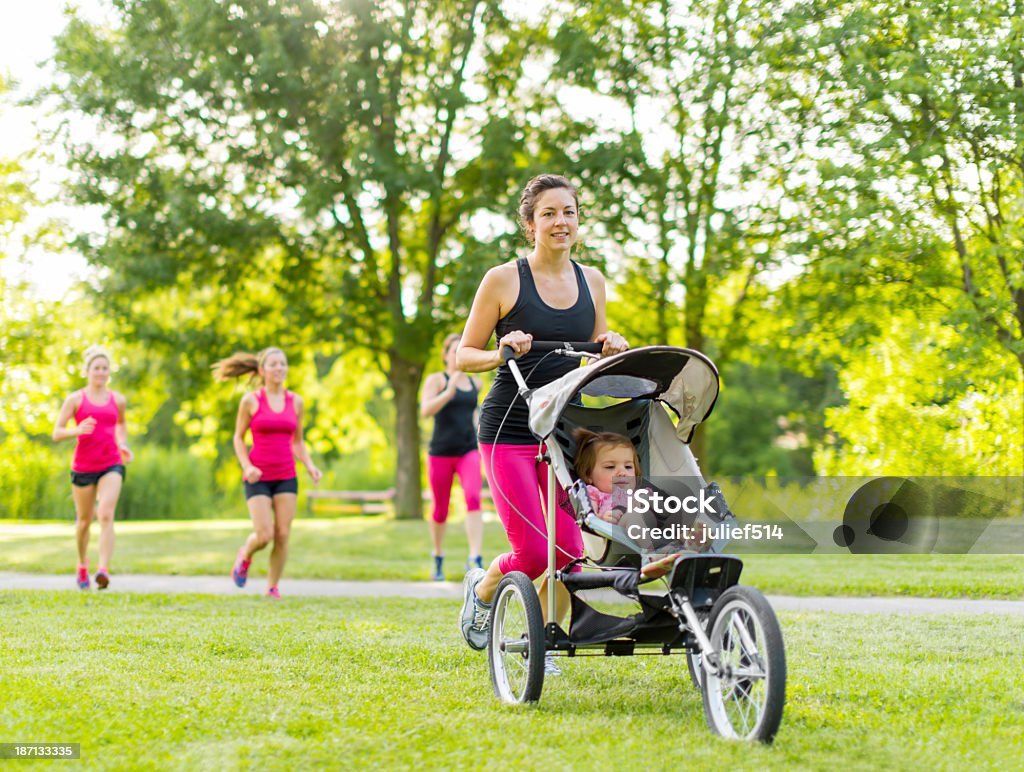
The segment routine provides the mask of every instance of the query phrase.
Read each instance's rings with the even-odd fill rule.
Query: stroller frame
[[[572,602],[572,620],[568,634],[557,622],[555,587],[547,592],[547,614],[542,614],[535,586],[526,575],[515,571],[502,578],[495,595],[487,650],[492,683],[499,698],[508,703],[536,702],[543,685],[545,652],[558,652],[568,656],[630,656],[640,652],[661,655],[685,651],[691,681],[702,693],[706,718],[712,730],[723,736],[771,743],[781,721],[785,686],[785,648],[775,615],[764,596],[754,588],[738,586],[743,561],[733,555],[715,554],[679,554],[666,578],[667,592],[663,595],[643,594],[640,568],[621,552],[612,556],[618,563],[588,572],[570,570],[587,560],[581,557],[558,571],[555,531],[559,489],[567,491],[584,535],[616,541],[593,511],[583,483],[573,478],[566,460],[572,441],[566,428],[568,411],[625,413],[655,422],[687,444],[696,426],[710,414],[718,394],[718,374],[712,362],[697,351],[667,346],[653,346],[624,352],[570,373],[539,389],[529,389],[508,346],[501,353],[530,409],[530,429],[547,446],[537,457],[548,464],[547,503],[548,575],[567,588]],[[640,604],[641,611],[631,617],[618,617],[596,611],[577,595],[580,591],[609,587]],[[589,385],[598,395],[648,401],[649,417],[641,409],[587,409],[570,404]],[[580,359],[595,355],[601,344],[533,342],[532,349]],[[706,485],[687,446],[679,470]],[[635,371],[640,360],[654,371],[648,377]],[[674,426],[660,402],[679,415]],[[650,457],[657,449],[642,447],[642,456]],[[705,488],[720,496],[722,491],[713,483]]]

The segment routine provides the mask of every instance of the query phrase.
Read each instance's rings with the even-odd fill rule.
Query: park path
[[[1024,616],[1024,601],[894,597],[819,597],[767,596],[777,611],[822,611],[840,613],[920,614],[995,614]],[[462,600],[461,583],[449,582],[348,581],[284,579],[280,586],[284,596],[327,597],[406,597],[410,598]],[[113,576],[109,592],[163,593],[168,594],[183,593],[225,595],[260,595],[265,589],[257,577],[244,589],[235,588],[227,576],[185,576],[121,574]],[[77,592],[71,576],[0,572],[0,591],[25,590],[62,590]],[[617,594],[611,592],[599,595],[604,600],[622,600]]]

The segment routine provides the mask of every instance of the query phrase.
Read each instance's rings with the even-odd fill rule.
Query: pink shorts
[[[497,512],[505,528],[512,551],[499,557],[499,567],[504,574],[514,571],[522,571],[535,580],[546,572],[548,564],[548,549],[545,507],[547,500],[548,469],[546,464],[537,463],[538,445],[481,444],[480,448]],[[583,554],[582,536],[565,493],[559,488],[556,497],[558,504],[555,526],[556,532],[556,568],[560,569]]]

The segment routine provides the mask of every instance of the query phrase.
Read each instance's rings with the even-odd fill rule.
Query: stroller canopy
[[[566,408],[577,395],[626,399],[657,399],[667,405],[678,417],[676,436],[688,444],[696,427],[710,415],[719,391],[718,373],[713,363],[701,353],[690,349],[666,346],[651,346],[629,350],[575,370],[533,392],[528,398],[530,430],[543,439],[552,433]]]

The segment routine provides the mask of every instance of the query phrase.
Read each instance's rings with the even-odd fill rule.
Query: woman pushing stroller
[[[530,180],[522,194],[519,209],[520,224],[533,249],[529,256],[489,269],[478,288],[456,357],[460,371],[481,372],[498,368],[497,376],[481,408],[479,432],[480,450],[495,501],[495,506],[513,550],[494,559],[486,570],[474,569],[466,574],[460,628],[471,648],[482,649],[486,646],[491,601],[503,575],[518,570],[535,580],[547,570],[547,531],[541,499],[547,492],[547,466],[537,461],[537,441],[528,428],[528,409],[508,368],[501,365],[501,348],[511,346],[531,388],[552,382],[578,365],[575,361],[531,353],[532,340],[587,340],[602,343],[602,355],[616,354],[630,348],[624,337],[607,329],[605,310],[605,279],[596,268],[581,266],[570,258],[580,222],[577,191],[566,178],[555,175],[541,175]],[[582,536],[567,501],[561,495],[555,529],[558,569],[583,555]],[[569,594],[556,584],[557,614],[560,620],[568,610]],[[540,590],[542,608],[547,608],[548,578]],[[493,333],[498,341],[495,349],[487,347]]]

